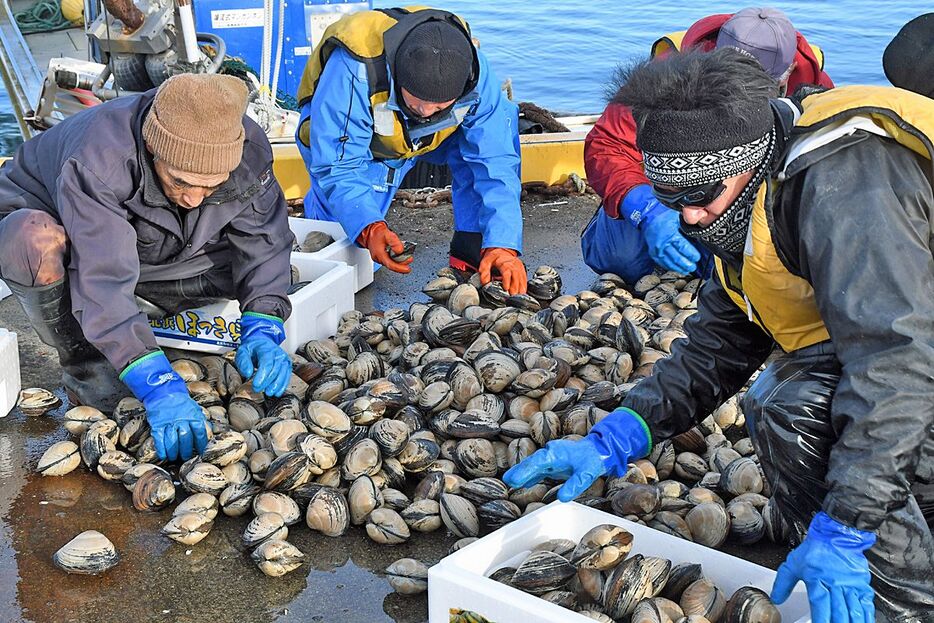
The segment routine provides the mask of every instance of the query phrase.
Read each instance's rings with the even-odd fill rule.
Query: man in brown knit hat
[[[272,173],[272,150],[262,130],[245,116],[248,91],[243,82],[230,76],[185,74],[171,78],[157,90],[118,99],[84,111],[23,144],[0,171],[0,276],[10,286],[41,340],[58,351],[65,387],[72,401],[109,411],[130,390],[144,403],[159,457],[171,460],[203,450],[206,441],[205,418],[154,339],[147,316],[161,316],[222,299],[238,299],[243,313],[237,365],[258,391],[281,396],[291,375],[290,357],[278,346],[284,338],[283,323],[291,311],[288,297],[291,239],[284,196]]]

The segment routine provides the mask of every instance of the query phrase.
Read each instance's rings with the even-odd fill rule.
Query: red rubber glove
[[[481,260],[478,271],[483,285],[492,282],[492,269],[498,271],[502,278],[502,286],[510,295],[525,294],[527,290],[527,276],[526,269],[523,263],[518,257],[518,253],[511,249],[491,247],[481,250]]]
[[[404,262],[400,263],[391,259],[387,247],[391,249],[393,253],[399,254],[403,252],[404,245],[397,235],[389,228],[385,221],[377,221],[364,228],[357,240],[359,245],[368,249],[373,261],[385,266],[391,271],[404,274],[411,272],[409,265],[415,258],[411,258]]]

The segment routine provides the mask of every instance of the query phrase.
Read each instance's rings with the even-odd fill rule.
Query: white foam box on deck
[[[486,620],[492,623],[593,623],[589,618],[488,578],[493,571],[505,566],[518,566],[534,546],[550,539],[565,538],[576,542],[592,527],[602,524],[620,525],[634,535],[632,553],[671,559],[673,565],[686,562],[702,564],[704,575],[718,586],[728,599],[741,586],[755,586],[769,593],[775,576],[774,571],[724,553],[678,538],[583,505],[556,501],[499,529],[443,559],[428,571],[429,623],[453,623],[452,610],[472,611],[485,619],[463,617],[459,620]],[[809,623],[810,619],[806,591],[800,583],[789,599],[779,607],[784,623]]]
[[[317,231],[326,233],[334,239],[332,243],[323,249],[313,253],[303,253],[299,254],[320,260],[337,261],[345,263],[354,268],[355,284],[355,292],[359,291],[373,282],[374,274],[374,265],[368,250],[359,247],[349,239],[339,223],[310,219],[289,217],[289,226],[300,245],[310,232]]]
[[[294,353],[301,345],[310,340],[327,338],[335,333],[341,315],[354,308],[353,269],[341,262],[312,259],[306,254],[292,253],[291,264],[298,269],[300,281],[311,282],[289,296],[292,306],[292,314],[285,323],[286,340],[281,345],[287,353]],[[178,313],[159,320],[149,320],[158,344],[162,346],[208,353],[224,353],[239,345],[240,331],[240,310],[238,301],[226,301]]]
[[[9,414],[17,402],[19,393],[21,389],[21,382],[17,334],[6,329],[0,328],[0,418],[4,417]]]
[[[11,291],[7,285],[0,279],[0,301],[11,295]]]

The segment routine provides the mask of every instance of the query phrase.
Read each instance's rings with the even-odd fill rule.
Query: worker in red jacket
[[[686,274],[693,273],[704,278],[709,277],[713,264],[712,254],[683,236],[679,229],[679,214],[658,203],[643,170],[642,155],[636,144],[636,125],[630,109],[613,98],[585,140],[585,165],[588,182],[604,200],[582,235],[582,252],[586,264],[597,273],[614,272],[631,284],[653,271],[656,266]],[[823,53],[804,38],[780,10],[769,8],[747,8],[735,14],[714,15],[699,20],[686,31],[667,35],[652,44],[652,57],[663,57],[681,50],[711,50],[722,47],[733,47],[756,58],[767,72],[780,84],[781,95],[793,93],[801,84],[813,84],[828,88],[834,87],[831,79],[823,70]]]

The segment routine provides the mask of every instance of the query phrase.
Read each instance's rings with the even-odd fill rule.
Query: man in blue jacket
[[[311,188],[305,199],[306,217],[340,222],[347,235],[369,250],[374,261],[396,272],[409,273],[411,260],[396,263],[389,254],[402,252],[402,241],[387,227],[385,216],[399,184],[418,159],[451,167],[455,230],[450,249],[452,267],[479,274],[485,284],[497,273],[510,293],[525,293],[527,272],[519,257],[522,241],[517,107],[503,96],[484,56],[474,47],[467,24],[453,13],[431,9],[389,9],[354,13],[327,28],[305,69],[298,95],[301,111],[297,141],[311,178]]]

